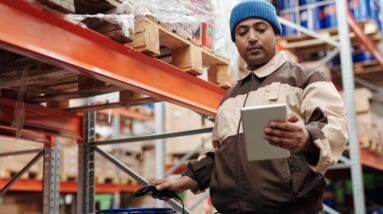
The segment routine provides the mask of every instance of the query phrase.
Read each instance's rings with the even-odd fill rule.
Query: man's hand
[[[298,119],[295,115],[289,115],[288,120],[286,121],[271,121],[268,126],[264,130],[264,137],[270,144],[284,148],[294,153],[298,153],[306,150],[314,146],[310,140],[310,136],[307,130],[303,121]]]
[[[179,178],[169,178],[161,179],[153,181],[153,183],[156,187],[156,189],[160,191],[163,190],[168,190],[173,191],[178,194],[188,189],[197,189],[198,187],[198,183],[194,180],[187,176],[182,176]],[[166,200],[169,198],[158,198],[162,200]]]

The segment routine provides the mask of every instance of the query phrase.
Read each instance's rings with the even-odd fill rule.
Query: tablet
[[[242,108],[241,111],[243,130],[247,154],[247,158],[249,161],[262,160],[277,159],[282,158],[286,158],[290,157],[290,152],[287,150],[280,147],[274,146],[268,143],[264,138],[264,129],[271,120],[279,119],[286,120],[287,118],[287,104],[271,104],[273,105],[251,106]]]

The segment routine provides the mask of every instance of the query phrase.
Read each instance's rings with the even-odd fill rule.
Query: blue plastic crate
[[[284,12],[279,15],[284,19],[288,20],[294,23],[295,23],[297,19],[296,18],[296,14],[293,12]],[[283,25],[282,26],[282,35],[292,35],[297,34],[297,33],[296,29],[288,27],[289,26]]]
[[[119,208],[121,209],[117,209],[101,210],[96,212],[96,214],[174,214],[177,212],[170,208]]]
[[[349,0],[349,7],[352,13],[356,20],[361,21],[363,21],[368,20],[373,18],[373,15],[371,7],[370,0]]]
[[[370,210],[366,213],[369,214],[383,214],[383,208],[379,208],[381,209],[371,210]]]
[[[323,28],[332,28],[337,26],[336,6],[335,4],[334,4],[328,4],[330,5],[325,5],[323,8],[323,17],[322,24]]]
[[[315,8],[307,10],[304,10],[300,12],[301,24],[304,27],[314,31],[325,28],[324,27],[324,16],[323,7],[315,7]]]

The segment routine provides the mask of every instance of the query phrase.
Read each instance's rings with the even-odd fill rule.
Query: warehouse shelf
[[[298,59],[313,60],[317,60],[317,66],[326,65],[339,53],[341,59],[338,68],[332,69],[338,72],[332,72],[332,79],[338,88],[343,88],[345,100],[346,108],[349,113],[350,129],[350,133],[349,148],[348,152],[349,158],[342,157],[339,165],[333,168],[338,169],[350,168],[353,187],[354,212],[359,213],[365,213],[365,205],[361,166],[370,167],[381,170],[383,165],[381,154],[361,149],[359,149],[356,122],[356,116],[354,102],[354,82],[359,86],[368,88],[375,92],[374,97],[380,96],[382,90],[380,88],[381,81],[375,76],[370,74],[382,76],[380,71],[383,65],[382,54],[378,52],[375,43],[381,39],[381,35],[375,23],[371,22],[366,22],[358,23],[348,10],[347,1],[342,0],[340,1],[314,1],[306,5],[309,10],[320,5],[334,4],[336,7],[336,12],[331,15],[336,15],[337,20],[337,29],[330,29],[322,30],[321,33],[314,32],[289,21],[280,19],[285,26],[291,27],[300,32],[309,35],[286,37],[281,46],[285,45],[286,48],[297,48],[292,51],[298,54]],[[353,65],[351,58],[352,42],[365,47],[374,57],[378,64],[372,68],[369,68],[369,73],[365,72],[364,66],[370,66],[361,63]],[[291,11],[298,15],[304,6],[298,6],[302,2],[295,0],[294,3],[295,7],[291,8]],[[333,213],[337,213],[335,210],[327,209],[326,212]],[[300,22],[299,16],[295,21]],[[350,29],[353,32],[349,32],[348,25]],[[333,174],[333,170],[328,174]]]
[[[314,55],[318,53],[318,51],[328,51],[336,47],[334,44],[330,44],[325,41],[321,39],[315,38],[305,34],[300,35],[288,35],[280,37],[279,43],[282,48],[290,51],[296,55],[300,58],[303,57],[303,61],[308,59],[304,59],[311,55]],[[355,26],[357,26],[358,30],[353,27],[352,29],[357,31],[358,35],[353,32],[349,32],[349,37],[353,45],[357,45],[359,42],[360,33],[368,37],[370,42],[376,42],[380,41],[382,37],[379,31],[379,27],[377,25],[374,20],[370,20],[361,22],[358,22],[350,18]],[[339,41],[340,37],[338,30],[335,26],[334,28],[320,29],[317,33],[322,36],[335,41]],[[313,59],[309,59],[310,61]]]
[[[80,139],[82,134],[82,117],[75,114],[62,111],[56,109],[48,108],[42,106],[24,103],[25,107],[24,129],[36,132],[40,132],[45,133],[52,135],[56,135],[73,138]],[[8,98],[0,97],[0,103],[2,107],[2,114],[0,114],[0,118],[3,124],[9,126],[15,120],[15,116],[14,112],[16,108],[16,101]]]
[[[364,149],[361,149],[360,152],[361,163],[365,166],[373,168],[379,170],[383,171],[383,155],[381,154]]]
[[[29,87],[36,95],[32,97],[27,97],[26,101],[39,102],[48,102],[52,100],[60,106],[60,102],[73,98],[86,97],[109,92],[126,90],[148,95],[156,100],[167,101],[184,106],[206,115],[214,115],[219,102],[226,91],[216,85],[186,73],[178,68],[126,46],[119,44],[100,34],[73,24],[46,10],[23,1],[7,1],[0,4],[0,25],[6,33],[0,35],[0,47],[5,50],[22,55],[29,58],[15,57],[16,61],[23,62],[16,65],[8,66],[8,71],[26,62],[41,65],[39,61],[57,66],[64,69],[51,68],[43,64],[50,69],[48,73],[39,73],[43,77],[50,75],[55,77],[58,84],[42,83],[45,88],[39,87]],[[82,170],[79,171],[79,182],[83,185],[77,186],[79,213],[92,212],[92,197],[94,177],[89,166],[92,148],[87,147],[87,143],[92,141],[94,118],[91,122],[86,114],[84,119],[79,115],[55,109],[53,115],[45,115],[36,122],[28,118],[41,112],[50,112],[49,108],[28,104],[24,129],[28,127],[30,131],[41,132],[47,135],[71,137],[76,139],[79,143],[79,157]],[[57,143],[50,146],[46,146],[44,158],[44,178],[42,187],[44,194],[44,213],[48,213],[58,208],[57,199],[58,186],[57,173]],[[13,101],[8,110],[7,116],[1,115],[1,121],[6,120],[8,127],[14,119],[14,107],[17,101]],[[63,109],[75,112],[92,111],[97,108],[106,109],[107,105],[90,105],[92,106],[73,109],[68,108],[64,105]],[[52,121],[61,120],[59,115],[72,115],[68,118],[75,120],[67,130],[63,131],[69,121],[65,121],[56,127]],[[83,85],[93,87],[88,90],[79,88],[78,91],[72,92],[76,79],[85,81]],[[5,86],[16,89],[21,82],[16,79]],[[13,28],[8,24],[12,16]],[[9,103],[9,99],[0,101],[0,103]],[[72,190],[76,189],[74,185],[68,184]],[[96,185],[95,193],[102,186]],[[28,25],[28,34],[24,31]],[[47,94],[43,96],[37,96],[41,93]],[[39,76],[36,76],[34,80],[39,80]],[[31,113],[28,109],[36,110]],[[122,107],[127,103],[120,103]],[[119,106],[111,104],[113,108]],[[66,187],[62,190],[70,188]]]
[[[171,102],[191,109],[205,115],[215,116],[218,104],[226,91],[216,85],[188,74],[176,67],[144,54],[134,49],[118,43],[100,34],[73,24],[52,13],[45,9],[23,1],[10,1],[0,2],[0,26],[2,30],[0,34],[0,48],[28,57],[22,59],[23,63],[32,64],[38,61],[60,67],[65,70],[52,72],[62,72],[70,77],[85,76],[89,79],[104,83],[102,88],[93,88],[89,91],[69,92],[62,95],[56,94],[34,98],[34,102],[43,102],[51,100],[61,101],[78,96],[86,97],[104,92],[127,90],[149,95],[152,99]],[[56,199],[54,195],[58,188],[51,184],[60,185],[60,192],[76,192],[80,194],[78,202],[82,207],[78,208],[79,213],[91,212],[92,200],[88,200],[84,197],[92,196],[92,173],[87,174],[91,160],[88,153],[94,153],[93,147],[87,147],[87,143],[94,142],[92,131],[92,115],[87,113],[84,117],[79,114],[69,113],[70,111],[77,112],[76,109],[59,110],[30,104],[26,104],[25,137],[29,138],[40,137],[42,142],[47,142],[46,136],[63,136],[77,139],[80,144],[82,159],[85,167],[79,181],[82,185],[78,186],[73,182],[42,181],[22,180],[16,182],[11,190],[18,191],[42,191],[49,196],[43,199],[52,204]],[[4,105],[6,114],[0,114],[1,128],[0,133],[11,135],[16,131],[7,129],[14,119],[14,112],[16,101],[6,98],[0,97],[0,105]],[[136,190],[138,186],[107,184],[103,185],[97,184],[94,192],[111,192],[132,191]],[[381,169],[381,159],[375,154],[361,150],[361,161],[367,166]],[[54,161],[51,161],[46,174],[55,173]],[[55,157],[53,144],[46,149],[51,157]],[[91,111],[97,108],[107,109],[107,105],[89,107],[86,111]],[[8,180],[1,179],[0,186],[4,186]],[[356,32],[356,37],[363,37]],[[368,39],[362,41],[368,44]],[[46,213],[52,208],[46,208]],[[39,87],[33,90],[39,91]]]
[[[142,53],[132,48],[119,44],[100,34],[73,24],[48,11],[23,1],[5,1],[0,6],[0,25],[6,34],[0,34],[0,47],[37,60],[79,72],[85,75],[128,90],[133,89],[139,92],[146,93],[154,98],[179,104],[205,114],[214,115],[219,102],[225,91],[212,83],[202,80],[184,72],[178,68]],[[29,26],[30,31],[25,34],[25,26]],[[184,93],[191,90],[193,93]],[[11,21],[14,25],[8,25]],[[49,39],[45,38],[49,34]]]

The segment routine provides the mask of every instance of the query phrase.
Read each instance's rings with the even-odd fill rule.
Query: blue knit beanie
[[[272,4],[265,0],[243,0],[233,8],[231,12],[230,23],[231,37],[233,42],[235,42],[235,28],[240,21],[250,18],[259,18],[265,20],[272,25],[275,31],[279,34],[281,34],[282,29],[281,25],[278,20],[275,7]]]

